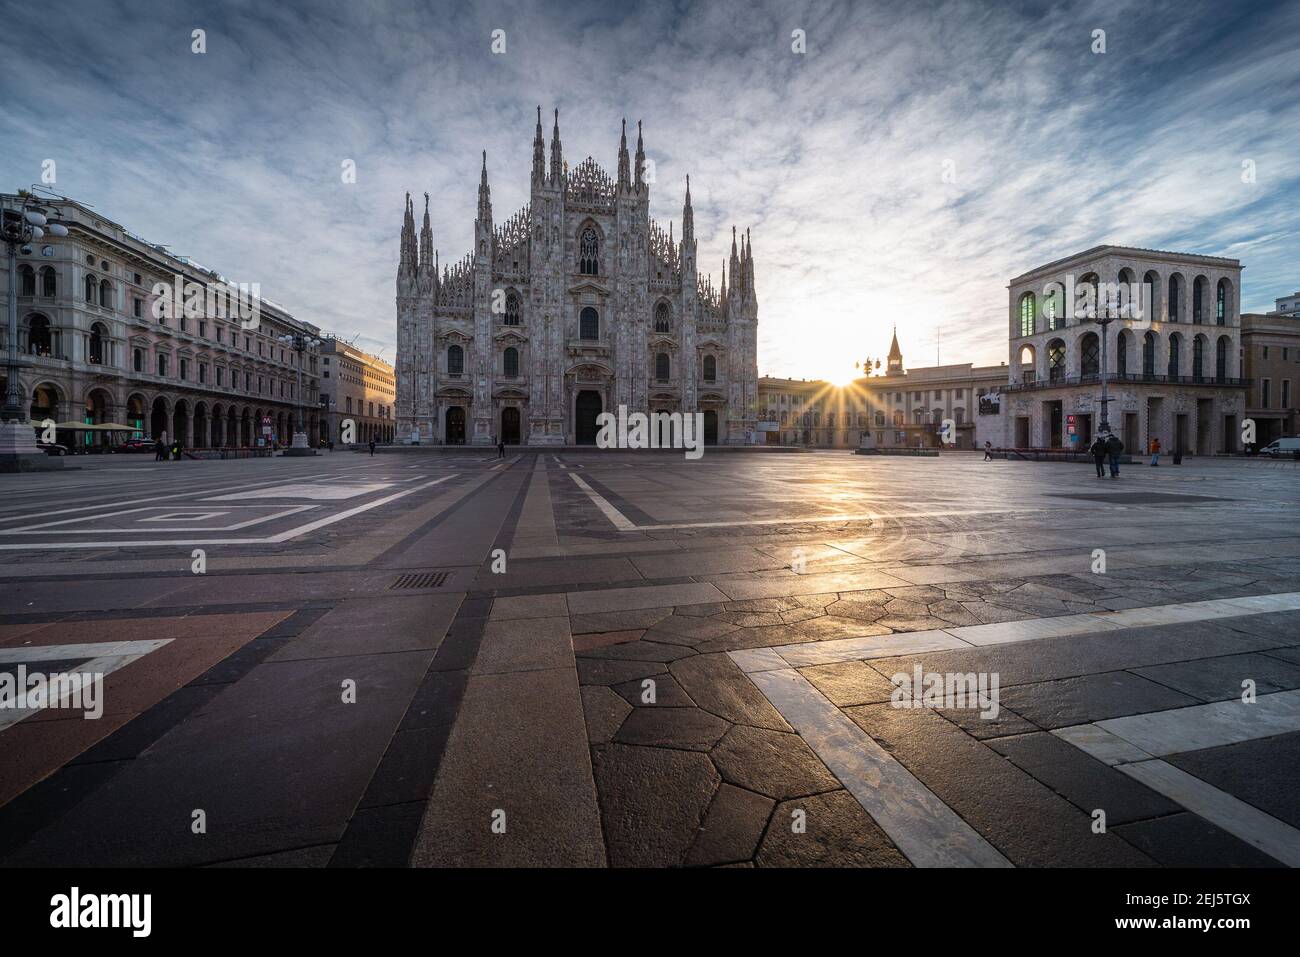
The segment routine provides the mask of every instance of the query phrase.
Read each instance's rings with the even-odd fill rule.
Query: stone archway
[[[583,390],[578,392],[575,401],[575,443],[579,445],[595,445],[598,433],[597,419],[603,409],[603,402],[599,392],[592,390]]]
[[[705,445],[718,445],[718,413],[714,410],[710,409],[703,412],[703,440]]]
[[[162,441],[165,433],[168,442],[172,438],[170,426],[170,418],[165,399],[158,395],[152,403],[150,421],[149,435],[155,442]]]
[[[465,409],[461,406],[451,406],[446,411],[445,418],[444,443],[450,445],[465,445],[466,433],[465,424],[466,420]]]
[[[508,445],[520,445],[520,410],[514,406],[506,406],[501,411],[500,441]]]

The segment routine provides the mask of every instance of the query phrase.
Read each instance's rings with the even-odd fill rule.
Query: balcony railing
[[[1108,374],[1107,381],[1112,384],[1125,383],[1137,383],[1204,386],[1227,388],[1241,388],[1250,386],[1252,380],[1244,378],[1209,376],[1188,376],[1129,373],[1125,374]],[[1004,392],[1039,390],[1080,385],[1099,385],[1101,381],[1100,375],[1067,376],[1009,384],[999,388]]]

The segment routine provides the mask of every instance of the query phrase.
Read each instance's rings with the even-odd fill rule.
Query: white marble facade
[[[747,234],[733,236],[731,254],[718,288],[697,270],[694,222],[687,179],[680,241],[649,217],[649,180],[639,125],[634,162],[622,134],[616,179],[589,157],[570,170],[563,159],[557,110],[548,165],[539,108],[533,148],[530,203],[503,222],[494,222],[484,154],[472,252],[439,272],[426,200],[423,228],[416,237],[414,206],[407,195],[397,279],[397,419],[399,439],[427,444],[519,444],[553,446],[594,442],[596,415],[625,404],[630,411],[699,411],[705,414],[706,441],[736,444],[754,442],[757,404],[757,315],[752,248]]]

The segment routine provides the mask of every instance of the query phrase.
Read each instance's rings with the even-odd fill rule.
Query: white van
[[[1275,440],[1268,445],[1260,449],[1258,453],[1275,457],[1289,455],[1300,457],[1300,437],[1289,437]]]

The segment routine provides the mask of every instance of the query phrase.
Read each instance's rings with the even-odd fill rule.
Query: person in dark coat
[[[1106,440],[1106,452],[1108,457],[1111,477],[1113,479],[1117,479],[1119,475],[1119,459],[1125,448],[1124,443],[1112,432]]]
[[[376,444],[375,441],[372,437],[368,442],[369,453],[372,458],[374,456]]]
[[[1105,474],[1105,461],[1107,454],[1105,438],[1099,434],[1089,448],[1089,452],[1093,455],[1096,471],[1097,478],[1103,478]]]

